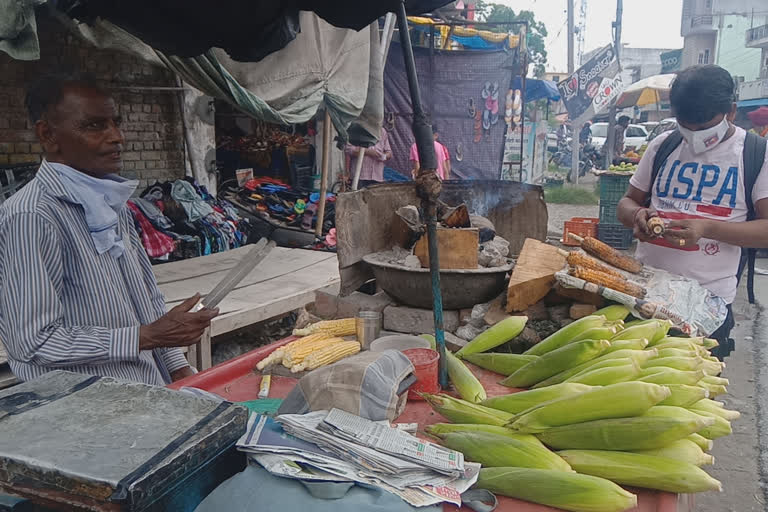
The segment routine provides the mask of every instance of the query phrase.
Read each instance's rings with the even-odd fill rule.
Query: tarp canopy
[[[527,103],[541,99],[545,99],[553,101],[560,101],[560,95],[556,83],[551,81],[526,78],[525,102]],[[512,88],[517,89],[521,89],[521,80],[519,76],[514,78]]]

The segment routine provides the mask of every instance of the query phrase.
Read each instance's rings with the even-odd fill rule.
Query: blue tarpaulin
[[[758,99],[741,100],[737,104],[737,108],[750,107],[756,107],[764,105],[768,105],[768,98],[760,98]]]
[[[529,77],[526,81],[525,99],[526,103],[542,99],[547,99],[552,101],[556,101],[560,100],[560,95],[555,82],[544,80],[531,79]],[[514,78],[512,88],[517,89],[521,88],[521,82],[519,77]]]

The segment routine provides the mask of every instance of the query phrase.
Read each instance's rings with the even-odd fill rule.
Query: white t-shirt
[[[652,193],[652,205],[663,219],[674,220],[703,218],[729,222],[746,222],[748,210],[745,198],[743,149],[746,131],[738,127],[732,136],[709,151],[695,155],[684,140],[671,154],[659,171]],[[701,238],[695,246],[682,248],[674,246],[663,239],[638,244],[636,257],[647,265],[697,280],[702,285],[729,303],[735,299],[740,247],[713,240]],[[654,158],[662,142],[672,131],[659,136],[651,142],[630,181],[631,185],[645,192],[649,192]],[[753,203],[768,197],[768,153],[752,192]]]

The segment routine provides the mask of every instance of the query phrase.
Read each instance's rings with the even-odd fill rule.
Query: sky
[[[680,31],[682,0],[625,0],[623,4],[622,42],[634,47],[675,48],[682,48],[683,42]],[[547,71],[567,71],[567,29],[566,0],[492,0],[493,2],[508,5],[516,11],[525,10],[533,11],[537,20],[545,24],[548,32],[547,43],[548,60]],[[612,42],[611,24],[616,16],[616,0],[587,0],[587,8],[584,53]],[[582,0],[574,0],[576,8],[576,24],[578,24],[579,5]]]

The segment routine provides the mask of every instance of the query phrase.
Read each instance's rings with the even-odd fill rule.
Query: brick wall
[[[40,161],[41,151],[24,108],[24,99],[27,85],[40,75],[61,69],[85,71],[104,81],[105,86],[110,87],[122,114],[125,139],[123,177],[141,180],[141,188],[157,180],[175,179],[184,176],[183,131],[179,102],[179,92],[171,91],[125,90],[127,86],[173,87],[177,85],[173,74],[162,68],[150,65],[138,58],[124,53],[97,49],[68,32],[60,23],[44,16],[38,16],[38,32],[40,37],[41,57],[39,61],[28,62],[13,60],[6,54],[0,51],[0,164],[34,163]]]

